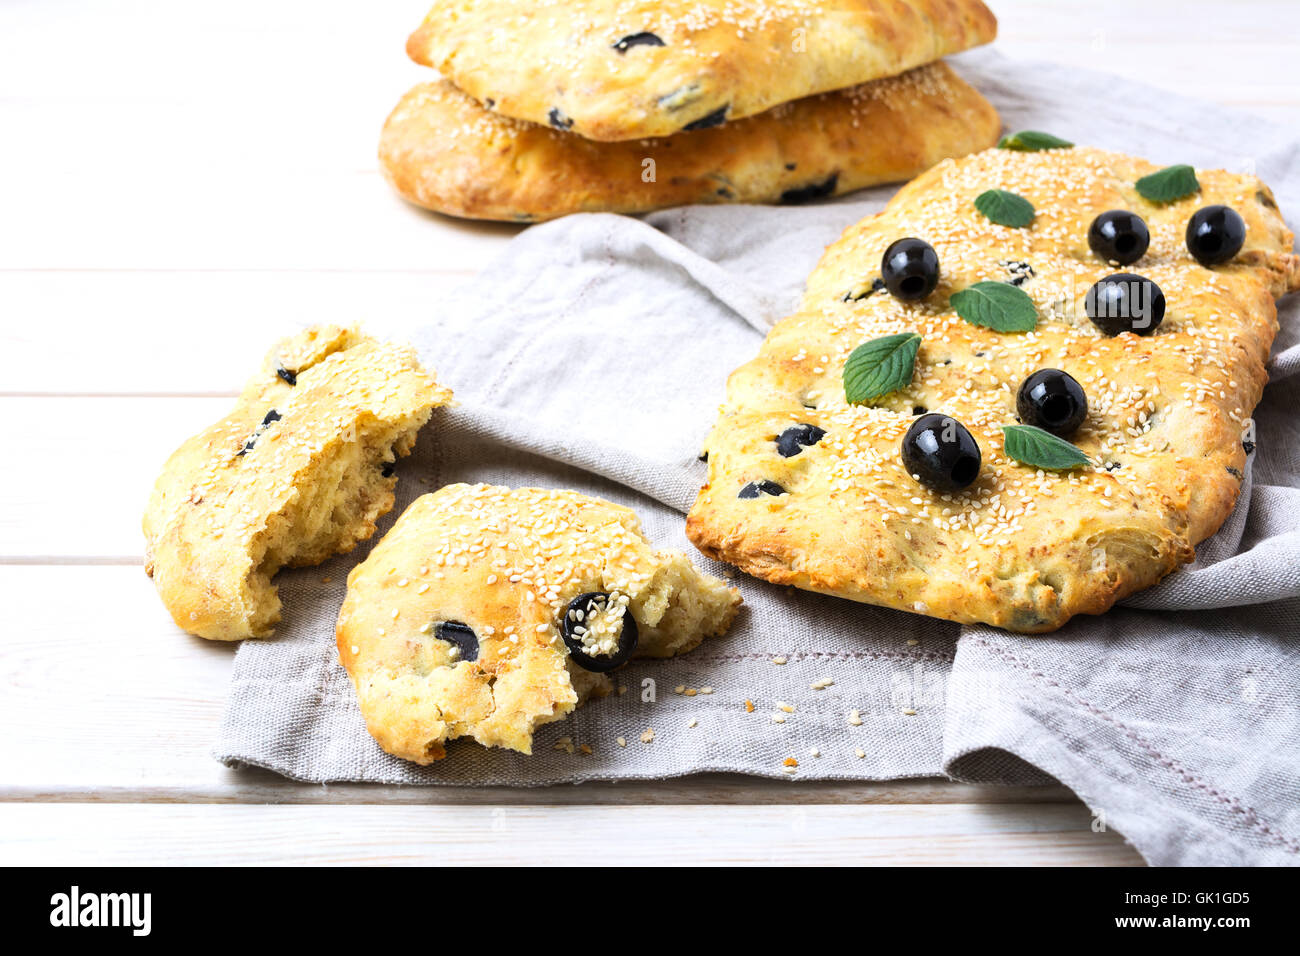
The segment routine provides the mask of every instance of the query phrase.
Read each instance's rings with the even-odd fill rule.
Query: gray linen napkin
[[[738,576],[747,605],[732,632],[675,661],[633,662],[619,676],[627,692],[589,704],[564,721],[540,729],[531,758],[457,741],[439,764],[423,769],[383,754],[365,732],[350,685],[333,652],[333,624],[347,572],[369,549],[279,578],[286,618],[273,641],[244,643],[236,658],[228,707],[214,752],[227,765],[260,765],[300,780],[470,785],[535,785],[596,779],[658,778],[714,770],[803,779],[882,779],[942,775],[981,783],[1065,782],[1153,863],[1300,863],[1300,714],[1295,703],[1300,586],[1300,339],[1296,301],[1286,301],[1246,489],[1232,518],[1189,567],[1101,618],[1079,619],[1053,636],[1026,637],[952,624],[786,589]],[[788,311],[824,246],[893,194],[888,187],[812,208],[692,207],[635,218],[584,214],[526,230],[469,286],[414,318],[374,317],[372,329],[412,339],[459,401],[436,415],[413,456],[400,465],[399,503],[379,532],[416,496],[453,481],[571,487],[633,506],[656,544],[697,555],[683,537],[682,517],[705,473],[696,457],[732,368],[754,356],[766,328]],[[1300,137],[1265,122],[1113,78],[975,51],[954,59],[959,70],[1001,109],[1007,128],[1034,128],[1159,160],[1259,172],[1294,223],[1300,213]]]

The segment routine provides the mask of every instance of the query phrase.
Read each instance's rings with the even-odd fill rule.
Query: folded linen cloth
[[[383,753],[368,736],[333,648],[333,626],[347,573],[369,549],[279,577],[286,618],[274,640],[244,643],[236,657],[229,702],[214,754],[230,766],[258,765],[300,780],[470,785],[529,785],[726,771],[801,779],[883,779],[942,775],[973,782],[1021,784],[1061,780],[1093,808],[1097,825],[1118,829],[1153,864],[1300,863],[1300,421],[1300,307],[1293,296],[1280,305],[1281,324],[1241,502],[1220,533],[1200,547],[1196,562],[1100,618],[1078,618],[1054,635],[1028,637],[889,611],[737,577],[747,604],[731,633],[673,661],[635,661],[619,674],[627,692],[594,702],[538,732],[532,757],[456,741],[443,761],[423,769]],[[380,535],[413,497],[454,481],[571,487],[634,507],[656,545],[679,548],[708,566],[683,538],[683,518],[705,473],[697,455],[731,370],[754,355],[766,329],[789,310],[824,246],[893,194],[888,187],[812,208],[690,207],[637,218],[579,215],[525,230],[477,279],[414,319],[369,321],[375,331],[411,338],[459,402],[436,416],[413,456],[400,464],[399,502]],[[1289,222],[1300,223],[1300,136],[1263,121],[1119,79],[975,51],[953,59],[958,70],[998,106],[1009,129],[1044,129],[1080,142],[1174,163],[1255,171],[1271,185]]]

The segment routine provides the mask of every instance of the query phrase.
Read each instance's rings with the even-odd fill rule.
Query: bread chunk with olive
[[[421,367],[414,350],[409,345],[383,343],[353,328],[316,326],[276,344],[247,385],[229,415],[185,441],[169,459],[156,482],[142,523],[146,542],[146,569],[178,627],[213,641],[269,637],[280,618],[280,602],[273,578],[282,567],[312,565],[349,550],[373,534],[377,520],[394,506],[395,458],[410,454],[419,430],[452,395]]]
[[[608,694],[615,685],[608,674],[631,657],[672,657],[726,631],[742,603],[737,590],[695,567],[679,552],[654,550],[632,510],[571,491],[458,484],[418,498],[350,576],[337,627],[338,656],[351,677],[368,730],[384,751],[424,765],[445,757],[447,740],[469,736],[482,745],[530,753],[536,727],[565,717],[582,701]]]

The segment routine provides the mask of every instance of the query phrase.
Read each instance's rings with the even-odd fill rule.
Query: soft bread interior
[[[431,407],[414,410],[398,419],[382,421],[368,415],[359,425],[355,440],[343,435],[299,473],[296,480],[297,490],[283,509],[269,517],[264,530],[252,540],[252,565],[245,585],[254,635],[264,635],[279,621],[280,602],[271,578],[284,567],[316,565],[336,554],[344,553],[373,534],[378,519],[393,507],[396,476],[383,476],[384,466],[412,450],[417,433],[430,417]]]
[[[660,552],[661,563],[644,588],[631,597],[630,606],[638,627],[637,657],[670,657],[691,650],[706,638],[718,635],[725,631],[738,611],[739,603],[736,591],[719,578],[698,570],[679,552]]]

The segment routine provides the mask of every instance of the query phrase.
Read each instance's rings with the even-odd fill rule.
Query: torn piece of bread
[[[411,346],[382,343],[354,329],[319,325],[275,345],[227,417],[186,441],[168,460],[155,486],[142,523],[147,544],[146,568],[177,625],[196,636],[222,641],[269,636],[280,617],[280,603],[272,578],[282,567],[312,565],[349,550],[374,532],[377,519],[393,508],[396,479],[391,470],[396,457],[407,455],[435,407],[448,403],[452,394],[422,370]]]
[[[446,740],[469,735],[482,744],[530,753],[535,727],[564,717],[586,698],[608,694],[614,685],[606,674],[630,657],[671,657],[727,630],[741,603],[739,593],[719,579],[699,571],[679,552],[653,550],[631,510],[570,491],[458,484],[417,499],[351,575],[336,631],[340,660],[352,678],[369,731],[385,751],[424,765],[443,757]]]

